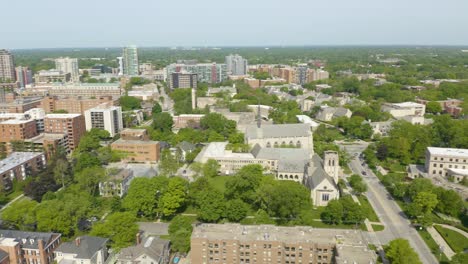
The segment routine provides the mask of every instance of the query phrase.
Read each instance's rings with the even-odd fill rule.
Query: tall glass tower
[[[139,74],[138,60],[138,56],[137,47],[135,46],[128,46],[123,49],[123,71],[124,75],[134,76]]]

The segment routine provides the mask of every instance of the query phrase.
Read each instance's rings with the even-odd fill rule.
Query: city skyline
[[[101,47],[122,47],[132,43],[140,47],[207,46],[213,47],[238,46],[278,46],[409,45],[468,45],[468,35],[462,25],[468,24],[468,18],[462,12],[468,8],[468,2],[453,0],[442,2],[417,0],[410,3],[400,0],[389,3],[376,3],[370,0],[350,1],[333,0],[326,3],[315,1],[293,0],[286,5],[281,1],[260,1],[250,2],[243,0],[237,1],[235,5],[221,4],[213,0],[185,1],[174,3],[164,3],[145,0],[136,0],[130,4],[125,1],[105,1],[93,2],[85,0],[68,12],[51,12],[50,6],[57,6],[62,3],[57,0],[46,0],[39,2],[33,1],[13,2],[9,3],[9,9],[22,11],[22,15],[29,19],[19,20],[15,12],[7,12],[0,17],[0,23],[7,26],[0,28],[0,34],[8,37],[0,39],[0,47],[11,49]],[[117,19],[123,15],[128,19]],[[32,20],[35,26],[30,27]]]

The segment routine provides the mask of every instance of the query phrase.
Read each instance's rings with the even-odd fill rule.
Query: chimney
[[[75,239],[75,243],[77,247],[79,247],[81,243],[81,239],[82,238],[78,237]]]
[[[141,244],[141,235],[139,231],[136,235],[136,243],[137,245]]]

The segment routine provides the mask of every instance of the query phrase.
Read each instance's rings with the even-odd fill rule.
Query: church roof
[[[310,127],[309,125],[300,123],[301,124],[283,124],[263,125],[259,128],[255,125],[248,126],[246,129],[245,137],[249,139],[275,138],[286,137],[305,137],[311,135]]]
[[[305,166],[309,160],[310,155],[310,151],[306,149],[296,148],[261,148],[257,143],[252,150],[252,154],[258,159],[267,159],[278,160],[278,171],[283,172],[289,172],[304,173],[305,169]]]
[[[308,176],[306,181],[306,185],[309,189],[313,189],[318,186],[318,185],[324,181],[328,181],[332,184],[335,185],[335,183],[332,177],[326,173],[323,167],[323,160],[316,154],[314,154],[310,165],[308,169]]]

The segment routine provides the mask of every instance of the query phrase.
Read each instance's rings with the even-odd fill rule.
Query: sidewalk
[[[468,238],[468,233],[462,230],[452,226],[444,224],[436,224],[434,225],[438,225],[448,229],[452,230],[461,234],[467,238]]]
[[[432,227],[428,227],[427,230],[434,240],[441,248],[444,254],[445,254],[450,261],[451,259],[455,254],[455,253],[446,242],[444,239],[438,232],[435,228],[431,226]]]

